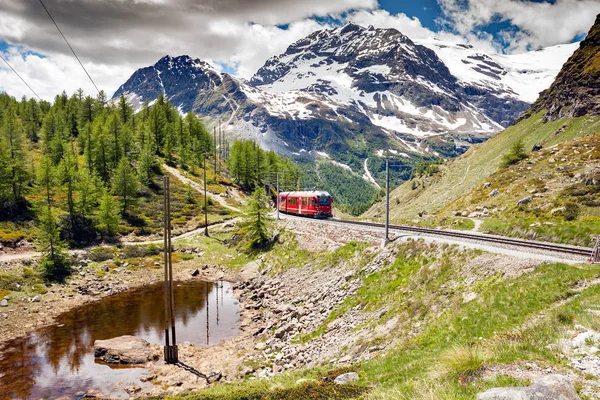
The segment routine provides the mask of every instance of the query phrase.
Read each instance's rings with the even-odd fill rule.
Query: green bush
[[[580,213],[580,208],[577,204],[573,203],[567,203],[565,206],[564,218],[568,221],[572,221],[577,219]]]
[[[527,153],[526,155],[524,144],[522,140],[519,140],[511,146],[510,152],[504,155],[502,161],[502,165],[506,167],[514,164],[526,158],[527,158]]]

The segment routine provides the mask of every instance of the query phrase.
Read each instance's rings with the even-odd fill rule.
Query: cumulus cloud
[[[137,68],[152,64],[166,54],[175,55],[187,54],[205,60],[237,67],[237,75],[248,79],[271,55],[284,51],[287,46],[323,26],[309,17],[328,15],[358,9],[371,9],[377,7],[377,0],[307,0],[300,2],[292,0],[105,0],[45,0],[46,5],[99,86],[110,94],[123,82],[120,76],[128,77]],[[17,69],[27,81],[36,82],[34,89],[39,88],[40,96],[48,97],[44,88],[51,82],[54,86],[53,93],[66,89],[76,80],[78,85],[85,87],[84,82],[72,77],[68,83],[60,78],[70,75],[71,69],[79,66],[39,3],[35,1],[3,0],[0,4],[0,38],[9,43],[48,56],[44,58],[30,56],[20,59],[11,54],[6,55],[21,68]],[[40,67],[40,62],[56,73],[46,82],[37,82],[36,75],[30,75],[35,67]],[[2,87],[10,93],[17,92],[12,90],[14,78],[2,81]],[[6,76],[5,66],[0,65],[2,74]],[[277,25],[290,24],[285,29]]]
[[[516,0],[437,0],[444,15],[439,21],[445,25],[464,35],[475,32],[492,23],[507,21],[520,30],[507,30],[500,32],[500,37],[508,47],[507,52],[521,51],[569,42],[577,36],[586,34],[593,23],[596,15],[600,12],[600,2],[596,0],[557,0],[553,3]]]
[[[392,14],[379,8],[377,0],[104,0],[44,0],[49,9],[99,87],[110,95],[138,68],[153,64],[164,55],[189,55],[210,62],[218,68],[225,66],[236,71],[237,76],[248,79],[271,56],[284,52],[287,46],[317,30],[330,27],[324,20],[342,23],[350,20],[361,25],[397,29],[413,39],[427,39],[434,36],[442,40],[468,43],[485,52],[503,51],[507,43],[510,51],[521,51],[530,46],[536,47],[568,42],[576,35],[586,33],[600,9],[600,2],[596,0],[557,0],[555,4],[526,2],[519,0],[438,0],[443,13],[440,29],[434,33],[418,20],[402,13]],[[70,94],[80,87],[92,95],[95,91],[38,1],[0,0],[0,38],[11,45],[5,55],[15,68],[42,97],[49,99],[64,89]],[[0,61],[0,89],[17,96],[30,95],[24,84]],[[522,30],[508,30],[499,34],[504,43],[500,44],[481,27],[500,20],[509,21]],[[21,55],[16,48],[37,53]],[[314,20],[316,16],[333,18]]]

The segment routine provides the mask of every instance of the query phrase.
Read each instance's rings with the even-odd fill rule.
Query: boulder
[[[528,196],[518,201],[517,205],[524,205],[528,204],[533,200],[532,196]]]
[[[199,275],[200,273],[199,269],[194,269],[191,273],[190,272],[191,276],[195,277]]]
[[[0,307],[7,307],[8,305],[8,301],[5,299],[4,299],[0,301]]]
[[[537,144],[534,144],[531,150],[532,152],[542,150],[543,148],[543,146],[539,143],[535,143]]]
[[[489,196],[492,197],[493,197],[499,194],[499,193],[498,189],[494,189],[490,192]]]
[[[158,358],[154,353],[149,342],[139,337],[126,335],[106,340],[96,340],[94,343],[94,355],[107,363],[114,364],[144,364],[149,361],[152,361]]]
[[[536,400],[540,399],[549,400],[581,400],[568,378],[561,375],[548,375],[531,385],[526,387],[517,387],[495,388],[477,395],[477,400]]]
[[[484,188],[487,188],[491,186],[491,182],[486,182],[483,184]]]
[[[359,378],[358,374],[355,372],[349,372],[344,374],[340,375],[335,378],[334,383],[339,384],[345,384],[351,382],[357,381]]]

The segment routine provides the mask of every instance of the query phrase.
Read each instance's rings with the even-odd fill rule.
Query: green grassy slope
[[[539,143],[546,147],[587,135],[600,132],[600,118],[585,116],[577,118],[564,118],[546,123],[542,122],[544,110],[512,126],[485,142],[471,147],[464,155],[440,165],[439,172],[431,176],[416,179],[405,183],[393,191],[390,198],[390,219],[400,222],[404,220],[416,218],[418,212],[424,210],[428,213],[434,213],[484,182],[501,164],[503,155],[508,152],[511,146],[520,140],[524,143],[526,150],[530,150],[534,144]],[[379,221],[384,215],[384,203],[380,202],[365,213],[364,217]]]

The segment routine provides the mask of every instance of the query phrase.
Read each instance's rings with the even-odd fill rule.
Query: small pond
[[[89,303],[60,315],[56,324],[39,330],[29,335],[6,342],[0,346],[0,399],[55,398],[62,396],[79,397],[89,389],[96,389],[113,398],[128,397],[124,388],[132,384],[144,387],[152,384],[139,381],[147,371],[143,368],[127,368],[110,366],[95,360],[93,352],[93,342],[98,339],[107,339],[124,335],[134,335],[156,344],[164,345],[164,285],[159,283],[117,294]],[[187,341],[200,346],[210,346],[238,334],[239,309],[232,293],[231,285],[226,282],[215,283],[200,281],[174,282],[176,325],[178,344]]]

